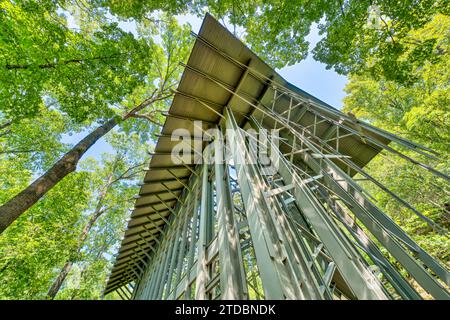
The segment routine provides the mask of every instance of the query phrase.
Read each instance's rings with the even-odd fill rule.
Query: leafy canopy
[[[40,106],[56,107],[78,122],[100,118],[111,117],[113,113],[109,106],[118,103],[138,85],[148,79],[148,73],[157,45],[150,39],[137,39],[130,33],[125,32],[115,23],[109,23],[100,16],[96,23],[80,23],[80,29],[69,28],[67,19],[59,7],[51,1],[39,2],[28,0],[14,2],[2,1],[0,7],[0,111],[6,118],[14,120],[39,114]]]
[[[134,18],[140,20],[151,19],[151,13],[160,10],[173,14],[195,14],[202,16],[207,12],[243,30],[243,39],[257,54],[277,68],[294,64],[306,58],[310,46],[306,38],[313,24],[317,24],[322,38],[313,49],[314,58],[326,64],[327,68],[334,68],[336,72],[343,74],[360,74],[367,73],[376,79],[384,78],[403,83],[412,83],[411,72],[416,66],[422,66],[428,61],[441,59],[442,48],[438,47],[436,38],[420,39],[411,39],[411,34],[426,25],[437,13],[450,15],[450,6],[446,0],[417,0],[394,1],[368,0],[332,1],[322,0],[252,0],[245,1],[229,0],[173,0],[169,1],[131,0],[120,1],[112,0],[97,0],[94,5],[107,8],[116,15],[125,18]],[[404,42],[407,37],[409,43]]]
[[[432,148],[440,154],[439,159],[429,164],[450,175],[450,87],[450,73],[449,44],[450,17],[443,15],[436,15],[431,21],[405,38],[405,53],[409,55],[416,50],[415,40],[423,43],[433,39],[435,48],[439,48],[442,59],[432,59],[420,67],[416,67],[410,74],[414,82],[406,86],[387,79],[377,80],[366,75],[362,76],[352,75],[346,88],[347,96],[344,100],[344,111],[351,112],[377,126]],[[450,229],[450,200],[448,183],[403,160],[382,153],[370,162],[367,169],[387,187],[445,229]],[[450,244],[447,236],[435,232],[427,224],[377,188],[367,185],[369,191],[377,200],[380,207],[391,216],[428,251],[445,263],[450,262],[449,249]],[[414,158],[418,158],[416,154],[402,150]],[[426,163],[430,160],[418,157],[420,161]]]

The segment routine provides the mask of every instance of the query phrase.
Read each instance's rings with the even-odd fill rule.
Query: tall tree
[[[44,108],[40,112],[40,117],[32,119],[23,119],[19,121],[13,122],[8,121],[0,115],[0,123],[5,123],[3,129],[0,128],[0,163],[5,162],[9,162],[12,167],[4,169],[9,171],[15,168],[23,173],[17,178],[23,181],[28,181],[31,173],[36,173],[44,169],[48,169],[58,158],[63,153],[67,151],[68,145],[61,142],[62,136],[71,126],[70,121],[67,117],[55,110],[48,110]],[[20,186],[11,180],[4,180],[5,187],[14,188]],[[8,174],[0,169],[0,177]],[[0,202],[4,202],[3,198]],[[22,172],[26,169],[28,171]]]
[[[58,294],[58,298],[67,299],[99,299],[106,283],[108,271],[111,266],[113,255],[117,249],[124,231],[124,226],[133,204],[132,197],[136,194],[139,182],[142,178],[143,171],[139,164],[148,156],[146,151],[153,143],[141,144],[137,133],[112,132],[107,138],[108,142],[113,148],[114,154],[104,153],[99,161],[91,157],[82,161],[78,171],[70,175],[43,197],[41,201],[30,209],[27,215],[22,216],[0,236],[0,299],[45,299],[49,288],[67,261],[73,261],[72,270],[68,275],[62,290]],[[111,173],[115,162],[116,166],[111,185],[103,199],[104,207],[100,209],[101,215],[92,223],[101,191]],[[6,197],[10,188],[4,188],[3,179],[0,183],[0,199]],[[11,178],[20,176],[20,170],[16,167],[11,167]],[[6,165],[15,161],[6,159],[0,163]],[[81,235],[85,239],[80,247],[80,240]]]
[[[88,203],[94,190],[91,187],[90,181],[93,175],[85,171],[75,173],[63,181],[50,192],[46,196],[39,204],[30,209],[27,215],[22,217],[10,228],[0,236],[0,299],[44,299],[50,282],[53,278],[52,269],[63,263],[76,243],[76,237],[79,233],[81,216],[89,207]],[[0,188],[0,197],[4,198],[9,189]],[[13,170],[15,174],[20,174],[20,171]],[[2,161],[2,165],[9,162]],[[4,184],[1,178],[0,185]]]
[[[127,150],[119,150],[114,156],[103,159],[103,168],[91,168],[91,170],[96,170],[100,181],[98,190],[92,212],[87,215],[87,219],[78,239],[78,244],[69,257],[51,286],[47,294],[49,298],[54,299],[75,263],[79,263],[82,257],[82,251],[87,247],[86,242],[91,232],[96,226],[97,221],[102,217],[112,212],[116,214],[120,210],[119,215],[124,217],[126,210],[126,201],[130,207],[132,198],[127,190],[131,188],[134,192],[138,179],[142,178],[144,170],[143,169],[144,164],[135,157],[130,160],[123,152],[127,152]],[[102,244],[96,243],[99,248],[95,248],[96,256],[107,251],[108,247],[112,245],[108,236]],[[130,195],[129,199],[125,198]]]
[[[153,124],[159,125],[157,112],[167,109],[169,99],[172,95],[171,90],[176,83],[179,73],[178,62],[185,59],[188,51],[189,41],[188,29],[179,27],[174,19],[166,18],[167,22],[161,22],[158,28],[161,34],[161,47],[152,51],[155,62],[148,66],[148,73],[144,82],[134,88],[130,95],[122,97],[121,106],[117,111],[122,111],[123,116],[114,116],[90,133],[70,150],[40,177],[18,194],[0,207],[0,233],[24,212],[40,199],[43,195],[66,176],[75,170],[78,162],[83,155],[96,141],[102,137],[118,124],[127,120],[135,118],[149,121]],[[151,43],[153,34],[148,32],[145,28],[141,28],[139,40]]]
[[[0,299],[33,299],[51,296],[64,299],[99,299],[104,286],[113,253],[119,244],[128,213],[128,198],[137,190],[133,182],[123,180],[104,190],[114,156],[105,156],[99,164],[89,159],[77,166],[82,155],[101,137],[110,139],[120,132],[121,140],[111,143],[118,154],[127,154],[126,164],[140,159],[140,155],[130,155],[136,147],[128,145],[126,136],[136,145],[148,142],[162,120],[159,111],[168,109],[169,89],[179,77],[178,62],[186,57],[189,47],[188,30],[177,26],[174,20],[157,14],[161,11],[173,15],[187,13],[202,15],[208,11],[228,25],[233,24],[250,47],[275,67],[293,64],[305,58],[309,50],[306,38],[313,24],[317,24],[322,38],[313,50],[314,57],[340,73],[351,75],[344,109],[379,126],[432,147],[441,153],[441,159],[433,164],[443,171],[449,172],[449,94],[448,82],[449,6],[445,0],[405,1],[358,0],[341,1],[277,0],[222,1],[200,0],[100,0],[88,1],[19,0],[0,2],[0,204],[0,232],[16,218],[15,222],[0,235]],[[434,221],[449,228],[450,201],[448,186],[440,180],[419,172],[411,165],[382,153],[366,167],[372,174]],[[391,214],[421,245],[448,264],[448,239],[436,232],[378,189],[366,186],[381,208]],[[93,131],[73,148],[60,140],[65,133]],[[125,32],[117,22],[123,18],[135,18],[137,27],[134,33]]]

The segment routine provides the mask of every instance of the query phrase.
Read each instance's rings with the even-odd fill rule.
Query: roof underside
[[[337,121],[348,117],[337,110],[286,81],[252,52],[212,17],[208,14],[204,20],[178,87],[156,147],[133,211],[105,291],[106,294],[133,280],[134,275],[127,270],[130,264],[143,264],[142,260],[149,260],[142,250],[150,251],[150,246],[155,246],[154,238],[160,237],[160,230],[164,228],[177,201],[181,196],[195,167],[176,164],[172,162],[170,153],[178,141],[171,141],[171,135],[174,130],[182,128],[188,130],[192,137],[198,130],[194,132],[194,120],[202,120],[203,130],[214,127],[219,123],[220,118],[218,114],[206,107],[200,101],[206,103],[220,114],[225,106],[229,106],[234,113],[237,120],[242,126],[246,121],[245,115],[252,115],[258,119],[263,115],[251,105],[229,91],[235,92],[253,104],[269,105],[275,93],[260,76],[272,79],[273,83],[288,89],[320,106],[320,112]],[[364,167],[381,149],[363,142],[356,135],[343,139],[339,147],[340,152],[351,157],[352,161],[360,167]],[[314,114],[308,111],[302,115],[299,125],[310,126],[314,120]],[[274,110],[280,113],[289,107],[289,98],[281,97]],[[324,121],[317,129],[316,135],[322,137],[334,126]],[[384,144],[388,144],[390,140],[377,134],[375,130],[365,130],[364,134],[372,136]],[[268,117],[264,117],[264,127],[273,128],[275,123]],[[300,111],[298,107],[292,114],[293,120]],[[348,120],[346,126],[355,127]],[[248,70],[256,70],[258,76]],[[131,260],[136,255],[142,257],[137,259]],[[146,233],[144,238],[139,234]],[[152,237],[147,231],[153,232]]]

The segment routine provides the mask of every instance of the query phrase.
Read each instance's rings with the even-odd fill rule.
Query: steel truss
[[[122,244],[124,248],[108,284],[108,293],[115,290],[124,299],[421,299],[426,293],[437,299],[449,299],[450,274],[448,270],[422,248],[380,208],[365,187],[367,182],[379,188],[401,206],[408,209],[438,232],[447,233],[442,228],[371,175],[364,167],[368,161],[350,157],[348,153],[349,141],[383,156],[387,154],[410,162],[442,181],[450,181],[449,176],[409,155],[415,153],[421,157],[435,159],[438,155],[429,149],[372,126],[308,98],[256,70],[253,58],[243,64],[200,36],[196,36],[198,46],[205,46],[243,71],[234,87],[190,64],[183,66],[190,72],[231,96],[225,104],[217,104],[200,97],[177,90],[176,95],[196,101],[198,108],[219,117],[218,123],[210,122],[200,128],[205,137],[189,136],[204,143],[201,154],[194,147],[181,161],[181,165],[160,164],[150,169],[170,172],[164,179],[144,181],[146,185],[160,185],[162,189],[156,189],[140,194],[141,198],[151,197],[151,201],[140,203],[133,218],[141,219]],[[258,96],[245,93],[244,84],[250,78],[265,87]],[[235,106],[237,101],[252,108],[250,112],[242,113]],[[203,163],[193,166],[183,160],[201,156]],[[166,148],[153,155],[163,157],[172,155]],[[178,176],[173,170],[184,168],[190,172]],[[269,145],[261,158],[261,140]],[[264,129],[277,129],[278,140],[273,140],[274,135]],[[219,130],[212,134],[204,129],[212,126]],[[198,119],[186,118],[195,125]],[[169,138],[166,132],[160,138]],[[168,186],[176,181],[177,187]],[[181,116],[170,116],[182,120]]]
[[[270,175],[263,173],[268,163],[261,163],[257,144],[251,142],[258,138],[239,127],[231,110],[225,107],[220,124],[226,144],[221,140],[222,135],[215,136],[203,152],[203,164],[198,164],[174,210],[164,234],[153,249],[142,249],[150,257],[144,269],[131,267],[128,273],[138,273],[135,289],[132,296],[122,289],[121,297],[138,299],[422,299],[421,295],[390,260],[395,259],[421,287],[435,298],[448,299],[448,271],[416,244],[409,236],[372,202],[355,180],[336,163],[336,157],[355,169],[350,160],[339,153],[339,128],[329,135],[336,145],[327,144],[314,136],[314,129],[321,117],[309,128],[298,128],[289,118],[289,110],[283,116],[270,108],[258,105],[265,116],[258,120],[252,116],[248,117],[247,127],[255,129],[260,135],[267,134],[263,129],[264,117],[271,117],[279,123],[281,128],[289,128],[288,134],[281,135],[280,140],[290,146],[290,151],[284,154],[267,135],[266,139],[271,145],[268,156],[277,170]],[[232,160],[226,163],[224,154],[229,155]]]

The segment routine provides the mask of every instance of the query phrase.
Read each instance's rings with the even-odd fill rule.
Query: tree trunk
[[[106,184],[101,190],[99,194],[97,203],[94,211],[79,237],[77,251],[75,257],[67,261],[52,285],[47,294],[48,297],[53,300],[60,289],[67,276],[71,269],[73,265],[77,260],[80,254],[81,249],[91,229],[95,223],[102,214],[106,212],[106,210],[102,210],[104,200],[113,179],[114,169],[109,176]]]
[[[76,258],[75,261],[69,260],[65,263],[58,276],[52,285],[47,294],[48,297],[53,300],[59,291],[61,287],[72,267],[74,262],[76,262]],[[92,216],[83,230],[79,238],[79,242],[77,250],[77,258],[80,253],[83,243],[88,235],[90,230],[96,221],[105,211],[100,211],[101,205],[99,205],[103,198],[101,195],[101,199],[99,202],[96,211]]]
[[[112,118],[104,124],[96,129],[83,139],[68,152],[51,168],[44,174],[36,180],[25,189],[0,207],[0,234],[25,211],[33,205],[54,186],[70,173],[75,170],[80,159],[87,150],[99,139],[111,130],[117,123],[116,119]]]
[[[60,61],[56,63],[49,63],[38,65],[37,66],[38,68],[43,69],[55,68],[62,65],[77,64],[79,64],[85,62],[97,60],[107,60],[116,58],[122,55],[123,54],[113,54],[115,55],[107,56],[102,56],[91,58],[83,58],[66,60]],[[14,65],[6,64],[5,67],[8,70],[29,69],[34,65]]]
[[[112,118],[104,124],[96,129],[83,139],[68,152],[51,168],[43,175],[36,180],[25,189],[0,207],[0,234],[25,211],[33,205],[54,186],[62,180],[67,175],[75,170],[79,161],[82,156],[96,141],[102,137],[118,124],[116,118]],[[155,96],[156,89],[150,97],[135,107],[122,117],[122,122],[133,116],[146,107],[155,102],[168,98],[172,94],[166,95],[159,95]]]
[[[84,241],[85,241],[92,227],[100,216],[106,211],[101,210],[102,204],[106,191],[100,195],[100,199],[98,203],[95,211],[80,235],[79,240],[76,257],[78,257]],[[60,273],[52,285],[47,294],[48,297],[53,300],[59,291],[61,287],[77,258],[67,261],[61,270]]]
[[[51,298],[53,300],[60,289],[61,286],[71,269],[72,269],[73,263],[72,261],[67,261],[62,269],[60,273],[49,290],[47,294],[47,296]]]
[[[111,243],[111,241],[106,241],[98,251],[97,256],[96,254],[95,260],[98,260]],[[80,281],[83,281],[87,267],[86,264],[81,271],[80,274]],[[76,290],[73,290],[71,295],[70,300],[75,300],[77,295],[80,292]],[[104,294],[102,291],[101,298],[101,300]]]

